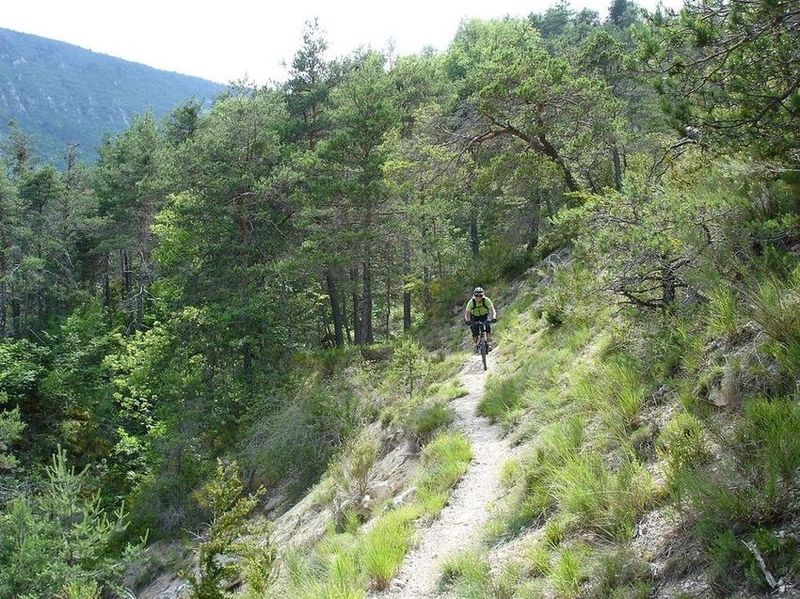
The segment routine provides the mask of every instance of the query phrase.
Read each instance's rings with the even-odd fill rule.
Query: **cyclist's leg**
[[[479,329],[479,325],[473,320],[470,324],[470,328],[472,333],[473,339],[473,343],[476,347],[478,343]]]
[[[476,321],[477,320],[484,324],[485,329],[488,333],[488,315],[486,316],[476,317]],[[476,348],[479,342],[478,338],[480,335],[480,327],[476,324],[474,333],[476,346]],[[487,335],[487,341],[488,339],[488,334]]]

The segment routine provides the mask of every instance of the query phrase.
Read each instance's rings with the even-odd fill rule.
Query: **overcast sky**
[[[542,12],[554,2],[548,0],[397,0],[390,2],[375,0],[286,0],[279,1],[213,0],[209,2],[174,0],[2,0],[0,27],[65,41],[85,48],[163,69],[201,77],[224,83],[247,76],[256,83],[285,79],[285,71],[280,63],[289,62],[301,42],[301,31],[306,20],[318,17],[330,43],[329,57],[343,55],[360,46],[385,48],[391,38],[399,55],[417,52],[426,46],[444,49],[452,38],[462,18],[488,18]],[[611,0],[572,0],[571,6],[576,9],[589,7],[605,17]],[[652,10],[659,0],[637,0],[641,6]],[[679,7],[682,0],[660,0],[667,7]]]

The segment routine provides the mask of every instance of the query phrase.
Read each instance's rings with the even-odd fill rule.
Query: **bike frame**
[[[474,324],[478,325],[478,346],[484,370],[488,369],[487,368],[488,341],[487,336],[487,326],[491,321],[470,321],[470,325]]]

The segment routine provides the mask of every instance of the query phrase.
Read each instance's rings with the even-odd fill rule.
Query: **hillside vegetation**
[[[613,1],[607,19],[560,4],[527,18],[464,22],[446,52],[399,57],[368,49],[330,60],[321,28],[309,22],[284,84],[260,89],[235,88],[220,96],[208,113],[188,102],[160,121],[145,115],[103,144],[97,164],[89,168],[73,156],[63,171],[38,163],[24,130],[13,129],[5,142],[0,182],[0,596],[93,598],[137,591],[164,569],[180,573],[193,596],[361,597],[390,585],[421,526],[439,513],[473,456],[468,442],[452,425],[465,330],[454,324],[473,285],[483,285],[500,309],[499,348],[480,411],[503,427],[516,449],[502,476],[507,494],[477,546],[447,562],[441,592],[464,597],[746,597],[793,588],[800,567],[797,520],[800,401],[800,9],[795,1],[708,0],[687,3],[679,14],[647,14],[625,0]],[[409,463],[387,475],[399,455]]]
[[[136,116],[150,112],[159,119],[189,100],[195,100],[206,106],[225,89],[223,85],[198,78],[160,70],[87,50],[70,44],[0,28],[0,132],[5,137],[10,133],[9,122],[13,121],[25,134],[35,140],[36,150],[45,158],[57,164],[62,164],[67,146],[77,146],[85,160],[94,162],[105,135],[118,133],[130,127]]]

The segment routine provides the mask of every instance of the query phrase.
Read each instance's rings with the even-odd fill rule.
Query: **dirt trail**
[[[460,378],[469,393],[452,404],[456,413],[455,425],[469,437],[473,452],[473,458],[467,472],[453,493],[448,504],[437,519],[427,528],[421,531],[421,543],[409,553],[398,575],[385,592],[373,592],[369,596],[374,599],[421,599],[435,597],[442,563],[450,556],[478,543],[483,526],[489,518],[491,504],[498,499],[500,493],[499,476],[501,468],[510,454],[509,445],[500,438],[500,431],[485,418],[476,414],[477,407],[483,396],[486,376],[478,356],[473,356],[464,366]]]

